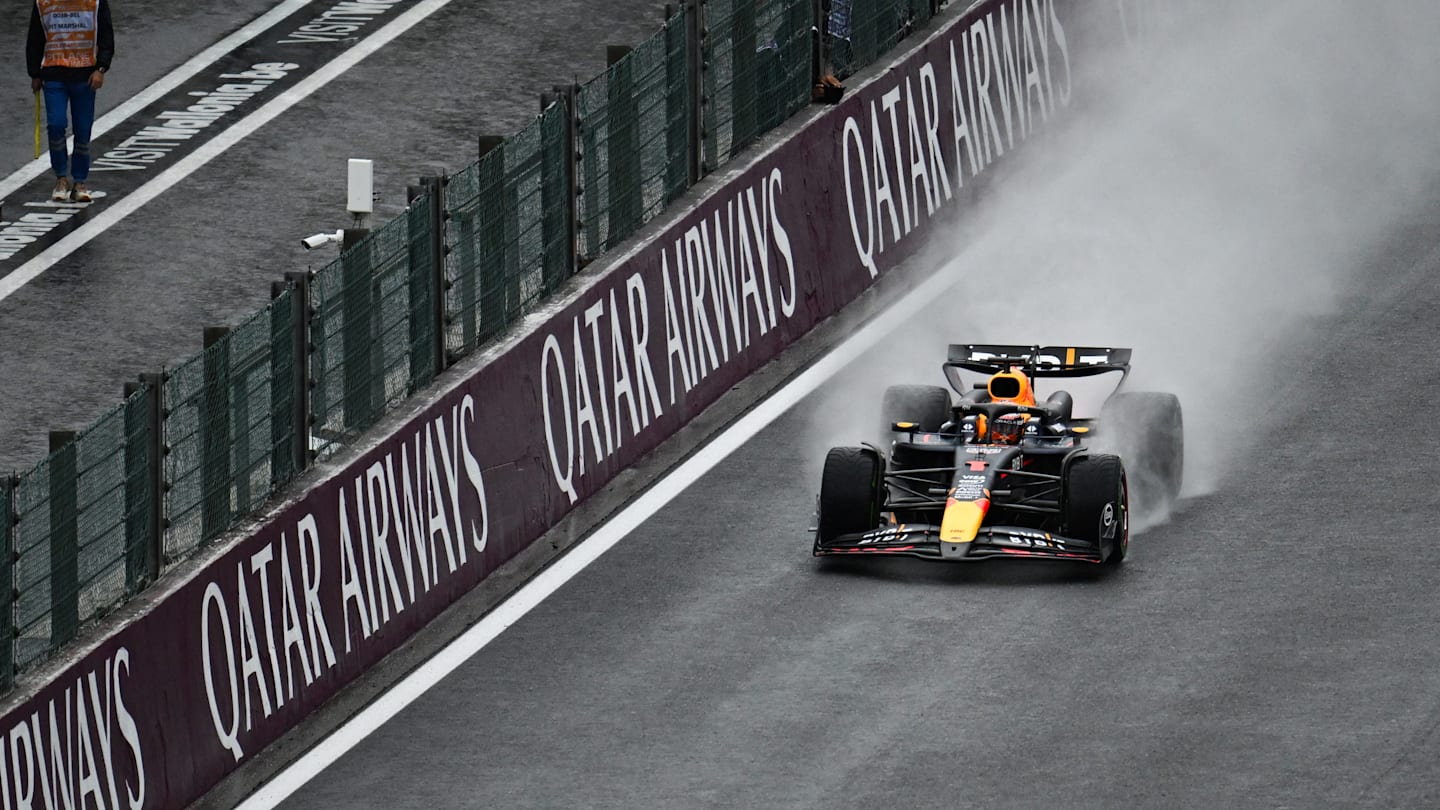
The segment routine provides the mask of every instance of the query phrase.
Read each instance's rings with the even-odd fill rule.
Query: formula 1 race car
[[[813,553],[817,556],[902,555],[953,562],[1015,557],[1119,564],[1128,552],[1132,486],[1155,509],[1179,497],[1183,464],[1183,423],[1179,399],[1168,393],[1118,392],[1130,372],[1130,349],[963,344],[950,346],[944,371],[959,400],[941,386],[901,385],[886,389],[881,413],[891,440],[887,449],[871,445],[830,449],[823,468]],[[1059,385],[1102,391],[1098,415],[1078,415],[1075,396]],[[1036,385],[1049,391],[1037,401]]]

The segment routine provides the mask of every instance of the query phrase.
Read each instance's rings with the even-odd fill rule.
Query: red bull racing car
[[[1148,507],[1160,507],[1179,496],[1183,463],[1183,423],[1179,400],[1173,394],[1120,391],[1129,374],[1131,349],[962,344],[951,346],[943,369],[959,400],[944,387],[911,385],[889,387],[882,401],[882,417],[891,440],[885,446],[838,447],[828,453],[823,469],[813,552],[817,556],[903,555],[944,561],[972,561],[1009,557],[1119,564],[1128,552],[1132,489]],[[1084,387],[1101,403],[1098,413],[1082,414],[1070,389]]]

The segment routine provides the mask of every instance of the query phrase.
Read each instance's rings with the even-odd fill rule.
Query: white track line
[[[237,810],[266,810],[275,807],[482,649],[541,602],[645,522],[679,494],[800,401],[934,301],[955,283],[948,270],[940,271],[808,367],[805,371],[760,403],[547,568],[488,613],[482,619],[274,777],[238,806]]]
[[[116,202],[108,205],[96,216],[0,280],[0,300],[8,297],[58,262],[204,166],[210,161],[279,116],[436,12],[448,5],[453,0],[422,0],[359,43],[216,136],[145,184]]]
[[[264,31],[309,4],[310,0],[285,0],[269,11],[195,56],[137,94],[109,111],[94,123],[92,138],[100,136],[151,104]],[[24,165],[0,182],[0,201],[49,169],[49,158],[47,154]]]

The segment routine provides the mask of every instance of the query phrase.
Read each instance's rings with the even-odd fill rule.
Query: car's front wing
[[[859,534],[845,535],[827,543],[815,542],[814,556],[909,556],[934,560],[965,562],[1002,558],[1027,558],[1099,563],[1104,557],[1098,544],[1066,537],[1035,529],[1013,526],[983,526],[972,541],[956,543],[943,542],[939,525],[898,524]]]

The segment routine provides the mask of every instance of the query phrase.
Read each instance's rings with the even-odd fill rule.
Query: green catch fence
[[[429,382],[437,374],[438,360],[433,349],[436,328],[432,314],[437,282],[431,270],[433,229],[428,216],[423,215],[431,202],[427,193],[413,200],[402,215],[369,234],[320,271],[312,279],[309,333],[314,347],[311,357],[313,430],[320,453],[331,452],[376,423],[389,409]]]
[[[505,140],[447,182],[445,194],[446,226],[446,350],[449,358],[459,358],[500,334],[539,301],[558,289],[573,273],[572,206],[569,104],[562,96],[516,135]]]
[[[296,473],[290,450],[296,441],[293,394],[295,307],[291,288],[233,330],[219,334],[203,352],[166,374],[164,434],[168,450],[164,460],[164,478],[169,490],[163,498],[168,526],[164,534],[163,562],[173,562],[220,536],[239,520],[250,515]]]
[[[17,668],[42,660],[76,635],[82,623],[104,615],[148,583],[151,520],[150,449],[143,439],[150,400],[143,389],[69,441],[65,441],[45,459],[5,489],[13,508],[5,541],[13,543],[13,564],[8,571],[15,599],[9,609],[14,642],[9,651]]]
[[[736,153],[803,107],[811,100],[813,31],[816,24],[814,3],[807,0],[711,0],[705,3],[704,72],[704,169],[712,172],[729,161]]]
[[[232,329],[207,329],[204,352],[162,374],[142,375],[120,406],[77,435],[52,434],[52,454],[21,476],[0,476],[0,589],[0,629],[0,693],[13,687],[15,674],[49,657],[91,620],[103,616],[167,569],[256,513],[314,460],[349,444],[457,359],[495,340],[589,262],[611,250],[678,199],[690,187],[807,104],[819,68],[848,75],[874,60],[934,13],[930,0],[688,0],[649,38],[590,81],[563,89],[523,130],[490,146],[475,162],[453,176],[424,179],[401,214],[372,232],[348,231],[344,251],[317,273],[292,273],[273,288],[271,303]]]
[[[689,90],[691,63],[686,34],[689,20],[685,10],[667,20],[662,30],[611,65],[607,70],[578,89],[577,118],[581,144],[581,193],[579,199],[580,256],[587,262],[617,244],[658,214],[689,187],[689,147],[694,120]]]
[[[873,62],[907,36],[913,28],[928,21],[934,14],[931,0],[830,0],[825,31],[825,45],[829,60],[837,76],[845,78]]]

